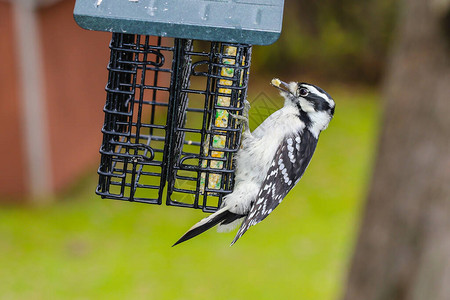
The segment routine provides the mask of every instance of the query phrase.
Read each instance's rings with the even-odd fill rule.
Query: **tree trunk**
[[[385,84],[385,115],[373,177],[344,297],[345,300],[450,300],[450,78],[449,43],[441,19],[448,14],[448,0],[403,0],[397,35]]]

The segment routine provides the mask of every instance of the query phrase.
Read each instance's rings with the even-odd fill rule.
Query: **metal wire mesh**
[[[99,172],[99,182],[96,192],[104,198],[159,204],[166,198],[166,204],[185,207],[200,208],[207,212],[215,211],[220,204],[223,196],[232,191],[234,174],[233,165],[233,155],[240,147],[241,127],[228,113],[240,113],[246,95],[251,53],[250,45],[154,37],[114,33],[110,44],[111,56],[108,68],[107,100],[104,109],[105,115]]]

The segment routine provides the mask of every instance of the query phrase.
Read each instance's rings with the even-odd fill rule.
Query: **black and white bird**
[[[221,207],[218,211],[203,219],[186,232],[173,246],[192,238],[218,224],[218,231],[230,231],[242,222],[241,226],[231,244],[232,245],[252,226],[262,221],[281,203],[283,199],[301,178],[311,159],[316,147],[320,133],[326,129],[334,114],[335,102],[324,90],[311,84],[292,82],[288,84],[278,79],[273,79],[271,84],[279,89],[285,100],[284,107],[275,112],[271,115],[251,133],[248,127],[248,117],[240,116],[234,116],[245,121],[246,129],[243,134],[241,149],[237,153],[235,157],[235,187],[232,193],[224,197]]]

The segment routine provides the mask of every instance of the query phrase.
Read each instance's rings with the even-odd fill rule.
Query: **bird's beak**
[[[293,93],[291,92],[289,84],[277,78],[275,78],[271,81],[271,85],[282,91],[293,95]]]

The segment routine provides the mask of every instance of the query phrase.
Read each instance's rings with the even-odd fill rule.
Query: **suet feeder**
[[[106,88],[105,121],[102,129],[101,162],[98,170],[99,182],[96,193],[105,198],[157,204],[162,204],[164,200],[167,205],[196,208],[209,212],[215,211],[222,201],[222,197],[232,191],[234,179],[233,155],[239,150],[242,127],[229,113],[241,114],[247,93],[252,45],[265,45],[273,43],[280,36],[284,0],[144,0],[77,0],[74,12],[76,22],[85,29],[113,32],[110,47],[111,53],[108,68],[109,73]]]

